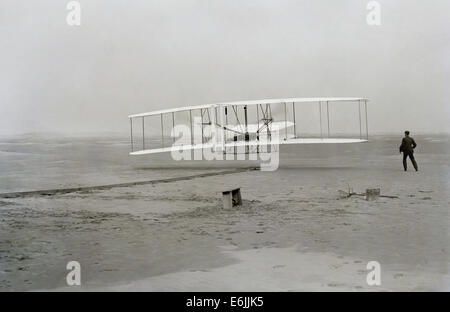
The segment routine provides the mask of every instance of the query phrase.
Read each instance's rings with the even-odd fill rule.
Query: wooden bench
[[[225,191],[222,192],[223,198],[223,207],[224,209],[228,209],[233,207],[242,205],[242,199],[241,195],[240,188],[237,188]]]

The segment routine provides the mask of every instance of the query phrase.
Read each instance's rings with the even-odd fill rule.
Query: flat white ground
[[[420,172],[403,172],[396,139],[381,139],[370,143],[333,147],[319,147],[313,150],[282,149],[280,170],[272,172],[255,171],[167,183],[84,192],[45,197],[1,199],[0,212],[0,290],[134,290],[217,291],[226,290],[305,291],[353,291],[450,290],[449,189],[449,139],[424,138],[417,140],[421,149],[416,152]],[[361,197],[339,198],[337,190],[347,190],[349,184],[358,194],[368,188],[380,187],[383,195],[397,195],[398,199],[382,198],[368,203]],[[231,210],[222,210],[221,191],[233,186],[241,187],[244,206]],[[67,261],[80,261],[82,287],[66,287]],[[367,263],[373,259],[381,264],[381,286],[367,286]]]

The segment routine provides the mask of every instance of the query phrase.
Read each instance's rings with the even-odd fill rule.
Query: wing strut
[[[298,137],[297,136],[296,127],[296,123],[295,108],[295,102],[292,102],[293,113],[294,129],[294,138]]]

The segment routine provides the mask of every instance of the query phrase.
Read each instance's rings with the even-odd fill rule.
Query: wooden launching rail
[[[23,197],[46,196],[51,196],[70,193],[78,192],[82,191],[103,190],[107,190],[113,188],[152,184],[167,183],[193,179],[196,178],[201,178],[222,175],[238,173],[249,171],[258,170],[258,168],[252,167],[248,167],[242,168],[215,172],[205,173],[195,175],[155,180],[144,181],[130,182],[114,184],[95,186],[78,187],[57,189],[39,190],[32,191],[16,192],[4,193],[0,194],[0,198],[18,198]]]

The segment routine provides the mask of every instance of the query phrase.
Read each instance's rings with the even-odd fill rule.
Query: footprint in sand
[[[394,279],[400,278],[404,276],[404,274],[400,273],[396,273],[398,274],[394,274],[393,278],[394,276]]]
[[[328,266],[330,267],[328,268],[337,269],[341,267],[341,265],[336,264],[332,264]]]
[[[272,267],[274,269],[283,268],[287,265],[276,265]]]
[[[332,283],[328,283],[327,286],[332,287],[346,286],[344,285],[346,284],[334,282]]]

